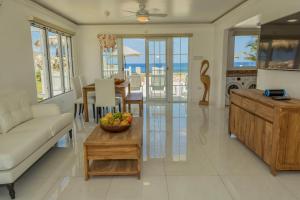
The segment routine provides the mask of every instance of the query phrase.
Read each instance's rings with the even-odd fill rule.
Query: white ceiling
[[[42,6],[47,8],[77,24],[126,24],[137,23],[135,16],[128,16],[133,14],[122,11],[125,10],[138,11],[138,0],[31,0]],[[166,13],[169,15],[165,18],[151,17],[151,23],[211,23],[247,0],[146,0],[146,9],[151,12],[156,13]],[[107,11],[110,13],[109,16],[106,16]]]

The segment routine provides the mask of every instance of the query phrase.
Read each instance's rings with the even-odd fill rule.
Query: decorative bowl
[[[100,126],[103,130],[114,133],[117,133],[125,131],[130,128],[130,125],[126,126],[108,126],[102,125],[100,122]]]

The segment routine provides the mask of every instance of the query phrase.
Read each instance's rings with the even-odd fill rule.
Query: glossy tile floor
[[[270,174],[269,169],[263,162],[234,138],[229,138],[227,132],[227,118],[228,114],[226,110],[213,107],[200,107],[195,104],[173,103],[175,104],[146,104],[144,111],[144,135],[142,179],[138,181],[137,177],[94,177],[84,182],[82,164],[82,143],[96,125],[92,123],[84,123],[80,117],[74,122],[75,132],[74,140],[69,141],[68,136],[64,138],[28,171],[16,182],[17,199],[36,200],[139,200],[195,200],[241,200],[279,200],[300,199],[300,172],[288,172],[280,173],[275,178]],[[5,187],[0,187],[0,200],[8,200],[8,194]]]

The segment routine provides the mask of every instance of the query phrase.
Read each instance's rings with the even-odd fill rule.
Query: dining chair
[[[71,78],[73,90],[74,90],[75,97],[74,104],[74,118],[76,118],[77,110],[77,105],[79,105],[79,111],[78,113],[79,115],[83,113],[83,102],[82,87],[83,87],[81,83],[80,79],[78,76],[76,77]],[[91,104],[92,104],[93,110],[93,116],[95,120],[95,98],[90,96],[88,98],[88,103]]]
[[[132,74],[130,77],[130,87],[131,91],[136,91],[140,92],[142,87],[142,82],[141,75],[137,74]]]
[[[115,92],[115,86],[114,79],[97,79],[95,82],[95,87],[96,99],[95,106],[96,104],[97,123],[99,119],[99,117],[102,117],[102,114],[111,110],[111,112],[115,112],[116,110],[116,106],[120,107],[119,108],[119,112],[121,109],[121,103],[120,98],[116,97]]]
[[[82,89],[83,87],[88,85],[85,78],[82,76],[78,76],[80,80],[81,86]],[[88,91],[88,96],[94,98],[95,98],[95,92],[91,91],[89,93]]]
[[[126,78],[125,73],[124,71],[120,71],[116,73],[117,74],[112,75],[112,79],[116,78],[117,79],[125,79]]]
[[[161,92],[165,92],[166,88],[165,77],[165,75],[164,75],[158,74],[160,75],[152,75],[151,78],[151,95],[156,94],[156,92],[159,92],[161,95]]]

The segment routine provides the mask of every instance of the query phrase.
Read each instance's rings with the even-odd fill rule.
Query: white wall
[[[261,22],[265,23],[284,16],[300,11],[300,0],[248,0],[248,1],[216,22],[215,24],[215,49],[214,53],[215,59],[215,71],[213,71],[213,81],[216,85],[216,90],[214,90],[212,95],[217,101],[217,105],[223,107],[225,102],[225,77],[226,69],[227,47],[227,42],[228,40],[226,30],[243,21],[252,17],[257,16],[261,17]],[[269,88],[274,88],[278,87],[282,88],[286,88],[289,93],[294,97],[300,98],[300,90],[295,87],[300,85],[300,72],[268,71],[258,70],[258,88],[262,89]]]
[[[214,29],[213,25],[165,25],[152,25],[120,25],[86,26],[79,26],[78,31],[78,54],[79,74],[83,75],[88,82],[94,82],[95,79],[101,77],[100,62],[100,47],[97,38],[97,34],[101,33],[124,34],[142,34],[173,33],[192,33],[195,35],[191,38],[190,47],[191,51],[190,54],[192,59],[195,56],[200,56],[211,61],[211,65],[213,66],[213,57]],[[203,93],[202,86],[199,75],[201,60],[197,60],[191,59],[190,72],[190,80],[189,84],[190,90],[190,101],[198,102]]]
[[[26,90],[32,99],[32,102],[36,102],[36,91],[34,73],[34,68],[32,50],[30,26],[28,19],[29,16],[34,16],[71,30],[76,31],[76,26],[68,21],[58,16],[47,10],[42,8],[27,0],[4,0],[3,4],[0,8],[0,93],[12,90]],[[73,99],[73,93],[68,93],[47,101],[48,102],[58,103],[64,111],[69,110],[71,105],[70,103]],[[76,36],[74,39],[74,46],[76,49]],[[76,65],[77,60],[75,56],[74,64]]]
[[[193,24],[179,25],[128,25],[84,26],[77,26],[45,9],[40,7],[28,0],[4,0],[0,12],[0,93],[9,90],[14,90],[19,89],[28,91],[34,103],[36,100],[36,95],[30,31],[30,27],[27,17],[32,16],[38,17],[58,25],[77,32],[73,42],[73,53],[74,59],[75,73],[83,75],[89,82],[93,82],[96,78],[100,77],[100,50],[96,35],[99,33],[147,34],[145,33],[193,33],[194,35],[191,41],[191,57],[197,56],[201,56],[211,61],[211,69],[209,72],[212,77],[211,99],[219,106],[224,106],[225,98],[225,81],[227,50],[227,43],[228,39],[225,31],[238,23],[255,16],[259,16],[262,23],[299,11],[300,5],[300,0],[290,0],[286,1],[278,0],[250,0],[225,16],[212,25],[197,25]],[[258,75],[258,88],[262,89],[266,88],[285,87],[293,97],[300,97],[300,91],[296,87],[300,82],[300,72],[268,71],[259,70]],[[189,84],[191,97],[192,101],[197,102],[200,98],[203,92],[201,83],[199,79],[199,71],[201,60],[192,60],[190,68],[191,75]],[[65,110],[70,109],[73,94],[69,93],[55,98],[48,101],[57,103]]]

